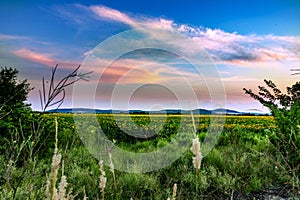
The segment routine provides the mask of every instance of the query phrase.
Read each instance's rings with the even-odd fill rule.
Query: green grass
[[[188,150],[178,159],[168,167],[151,172],[140,174],[128,173],[115,170],[116,186],[107,162],[105,168],[107,180],[105,191],[105,199],[166,199],[172,196],[172,188],[176,182],[177,190],[176,199],[230,199],[235,192],[239,192],[245,197],[250,193],[262,191],[281,185],[288,187],[292,184],[290,180],[297,177],[291,175],[287,167],[270,142],[269,138],[275,131],[274,121],[272,117],[231,116],[226,118],[226,123],[216,146],[202,161],[198,176],[192,164],[193,154]],[[66,175],[68,184],[67,191],[72,190],[72,194],[76,195],[75,199],[84,199],[84,190],[88,199],[101,199],[101,193],[99,187],[99,161],[92,156],[83,145],[76,131],[72,115],[66,114],[52,114],[44,116],[46,125],[43,134],[50,136],[43,138],[43,148],[32,158],[28,160],[24,157],[14,157],[18,148],[9,149],[0,156],[0,181],[0,199],[45,199],[46,182],[51,170],[51,165],[55,142],[55,118],[58,118],[58,148],[64,162],[64,175]],[[131,129],[129,121],[123,122],[122,127],[118,127],[112,115],[97,115],[97,119],[108,138],[120,148],[134,152],[150,152],[167,145],[176,134],[181,116],[170,116],[166,119],[162,119],[160,115],[150,118],[163,127],[155,137],[138,139],[125,133]],[[199,116],[199,123],[197,128],[200,141],[204,140],[209,124],[209,116]],[[143,128],[151,123],[148,115],[135,115],[130,117],[136,124]],[[61,175],[61,166],[58,173],[57,188]],[[22,141],[17,141],[14,145],[21,145]],[[94,128],[88,126],[85,130],[89,131]],[[142,130],[150,132],[152,128]],[[290,196],[297,196],[299,193],[294,193]],[[184,122],[185,118],[183,116],[183,124],[190,125]],[[120,115],[119,117],[129,117]]]

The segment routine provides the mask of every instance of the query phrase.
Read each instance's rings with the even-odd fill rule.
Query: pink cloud
[[[100,5],[88,6],[75,4],[76,8],[84,10],[85,15],[90,17],[96,15],[98,20],[109,20],[126,24],[133,28],[148,27],[165,29],[178,31],[190,37],[201,48],[207,51],[209,55],[213,58],[216,63],[221,63],[237,65],[244,65],[267,61],[300,60],[300,37],[294,36],[278,36],[270,34],[268,35],[259,35],[253,34],[247,35],[243,35],[236,32],[227,32],[220,29],[215,29],[199,27],[195,27],[185,24],[176,24],[173,20],[169,20],[164,18],[147,17],[123,12],[119,10]],[[162,40],[175,43],[180,48],[185,48],[185,51],[193,53],[193,49],[185,44],[180,44],[180,41],[168,41],[168,38],[165,39],[163,35],[156,34],[155,37],[160,37]],[[75,22],[79,16],[69,13],[60,13],[70,18],[74,18]],[[200,49],[195,49],[196,53]]]
[[[300,46],[300,37],[292,36],[282,36],[266,35],[260,36],[252,34],[253,35],[241,35],[235,32],[231,33],[226,32],[219,29],[201,28],[190,28],[187,26],[181,26],[177,29],[182,32],[189,34],[197,44],[206,50],[213,58],[217,62],[221,62],[236,64],[241,64],[257,62],[289,60],[300,60],[299,48]]]
[[[234,76],[230,77],[222,78],[222,81],[229,82],[236,82],[234,83],[239,82],[257,82],[260,80],[256,78],[251,78],[244,76]]]
[[[54,66],[57,64],[61,65],[61,67],[73,67],[78,65],[78,63],[71,61],[63,61],[52,58],[52,56],[51,54],[35,52],[31,50],[27,49],[21,49],[13,51],[13,54],[16,55],[16,56],[29,61],[41,64],[48,66]]]
[[[161,18],[152,18],[140,17],[132,16],[132,17],[125,13],[118,10],[107,7],[100,5],[96,5],[98,6],[92,6],[91,5],[90,10],[94,13],[101,19],[106,19],[115,21],[123,23],[135,28],[146,27],[158,28],[169,29],[173,27],[174,23],[172,20],[169,20]]]
[[[126,14],[114,9],[103,6],[91,6],[90,8],[98,17],[103,18],[104,18],[120,22],[122,22],[129,25],[134,26],[136,25],[136,23],[132,18],[127,15]]]
[[[147,82],[158,83],[166,83],[179,84],[183,79],[194,80],[199,79],[199,75],[192,72],[189,72],[183,69],[171,67],[171,63],[161,63],[158,61],[150,60],[141,58],[139,59],[131,59],[127,58],[117,60],[109,65],[106,64],[109,62],[104,59],[98,59],[90,64],[83,64],[87,67],[97,76],[102,78],[100,83],[106,83],[115,84],[122,79],[122,84],[138,84]]]
[[[55,62],[55,60],[51,58],[52,57],[48,54],[44,54],[35,52],[31,50],[25,49],[20,49],[13,52],[16,56],[17,56],[24,59],[29,60],[34,62],[43,64],[48,65],[53,65]]]

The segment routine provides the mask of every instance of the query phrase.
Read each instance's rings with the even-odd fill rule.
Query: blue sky
[[[271,79],[283,88],[296,82],[300,77],[291,76],[290,69],[300,67],[300,0],[282,1],[278,0],[244,1],[233,0],[225,1],[188,1],[142,1],[138,0],[126,1],[35,1],[31,1],[0,1],[0,65],[19,68],[21,78],[27,78],[36,89],[29,94],[29,101],[34,109],[39,109],[38,90],[40,86],[42,76],[48,77],[52,66],[59,63],[61,76],[83,62],[87,55],[101,42],[124,31],[136,28],[154,27],[179,32],[193,41],[200,48],[205,50],[212,59],[221,77],[226,93],[226,107],[243,111],[250,109],[265,109],[260,105],[243,94],[242,87],[254,88],[262,83],[264,78]],[[168,67],[156,68],[146,55],[143,62],[134,55],[130,58],[117,60],[118,65],[110,67],[105,77],[116,77],[112,79],[106,79],[102,80],[103,85],[107,85],[106,91],[111,89],[122,76],[131,70],[139,70],[130,74],[130,83],[124,79],[122,85],[154,83],[161,84],[162,79],[174,88],[178,71],[193,80],[197,79],[188,67],[183,65],[172,74]],[[172,104],[176,98],[162,95],[157,96],[157,86],[151,91],[148,86],[145,90],[149,97],[142,92],[135,94],[130,108],[138,108],[149,109],[154,104],[163,104],[163,106],[176,107],[179,102]],[[109,98],[112,94],[108,92],[106,97],[96,97],[99,102],[95,105],[100,108],[111,108]],[[201,102],[200,106],[209,108],[209,95],[197,95]],[[72,88],[69,88],[64,106],[64,107],[72,107]],[[178,48],[184,48],[187,52],[190,47],[177,43]],[[160,52],[153,52],[154,56]]]

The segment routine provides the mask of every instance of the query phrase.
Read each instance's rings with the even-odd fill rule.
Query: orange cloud
[[[47,54],[37,53],[31,50],[25,49],[20,49],[13,52],[15,55],[24,59],[29,60],[34,62],[43,64],[48,65],[53,65],[55,63],[55,59],[54,61],[49,54]]]
[[[12,54],[16,55],[16,56],[30,61],[48,66],[54,66],[57,64],[62,65],[62,67],[73,67],[78,65],[79,64],[72,61],[63,61],[54,59],[51,54],[41,53],[35,52],[31,50],[27,49],[20,49],[12,52],[14,53]]]
[[[199,80],[200,76],[201,75],[186,71],[183,69],[173,67],[167,63],[162,63],[156,62],[152,60],[142,59],[121,59],[116,61],[112,63],[106,67],[107,60],[99,59],[92,64],[93,66],[86,64],[92,72],[93,71],[95,76],[101,77],[100,83],[123,84],[129,84],[152,83],[170,83],[179,84],[183,79],[194,80]],[[85,67],[86,65],[82,65]]]

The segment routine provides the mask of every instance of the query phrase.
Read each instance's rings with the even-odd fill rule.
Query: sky
[[[66,90],[66,96],[62,107],[95,107],[101,109],[135,109],[192,108],[199,107],[208,109],[223,107],[240,111],[260,110],[264,112],[268,110],[243,93],[243,87],[257,91],[257,85],[262,85],[264,79],[272,79],[282,90],[300,80],[298,76],[292,76],[291,69],[300,68],[300,0],[263,0],[241,1],[236,0],[218,1],[191,0],[179,1],[164,0],[142,1],[138,0],[124,1],[109,0],[61,1],[56,0],[48,1],[10,1],[0,1],[0,65],[19,69],[19,78],[28,80],[35,89],[30,92],[28,100],[34,110],[41,110],[39,92],[42,88],[41,82],[42,78],[49,79],[52,67],[58,64],[57,81],[81,64],[80,72],[84,73],[92,71],[89,82],[81,81]]]

